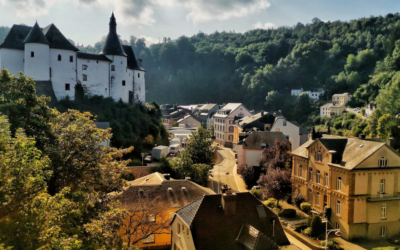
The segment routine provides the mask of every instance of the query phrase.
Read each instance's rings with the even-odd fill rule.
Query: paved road
[[[210,187],[218,194],[218,185],[220,190],[221,185],[226,184],[232,188],[233,192],[242,192],[246,191],[243,181],[240,176],[235,173],[236,169],[236,160],[233,153],[231,149],[227,148],[218,148],[218,153],[220,154],[221,158],[219,163],[214,165],[212,181],[210,183]]]

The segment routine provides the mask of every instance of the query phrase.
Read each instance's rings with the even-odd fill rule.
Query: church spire
[[[40,28],[37,22],[35,24],[28,34],[24,41],[24,43],[32,43],[45,44],[49,45],[50,44],[46,38],[43,32]]]
[[[116,30],[117,23],[115,18],[114,13],[112,13],[109,24],[109,33],[106,39],[105,44],[100,54],[109,55],[115,55],[126,56]]]

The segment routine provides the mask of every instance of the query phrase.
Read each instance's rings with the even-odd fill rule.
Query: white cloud
[[[0,4],[7,7],[8,8],[12,9],[17,17],[21,18],[25,18],[36,17],[48,14],[49,9],[55,2],[55,0],[11,0],[13,1],[0,0]]]
[[[278,27],[273,23],[269,22],[262,24],[264,23],[258,22],[252,26],[256,29],[272,29]]]
[[[145,40],[146,45],[148,46],[152,44],[158,43],[159,41],[159,39],[157,38],[152,37],[148,36],[142,36],[144,35],[138,37],[140,38],[144,38]]]

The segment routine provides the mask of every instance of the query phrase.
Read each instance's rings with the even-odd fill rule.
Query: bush
[[[303,212],[307,213],[311,210],[312,206],[311,204],[307,202],[304,202],[300,204],[300,208]]]
[[[328,249],[332,250],[337,249],[337,247],[335,247],[339,245],[338,241],[334,240],[329,240],[327,245],[328,247]],[[325,247],[325,241],[321,241],[323,242],[320,242],[320,245]]]
[[[303,231],[302,232],[304,235],[311,236],[311,228],[309,227],[307,228]]]
[[[179,123],[177,122],[173,122],[172,125],[172,127],[179,127]]]
[[[305,201],[303,196],[299,193],[295,196],[294,201],[296,206],[300,208],[301,203],[303,203]]]
[[[347,129],[351,129],[352,125],[354,121],[353,119],[350,119],[346,121],[343,123],[343,128]]]
[[[285,201],[289,204],[292,204],[293,203],[293,199],[291,194],[289,194],[285,197]]]
[[[278,208],[274,208],[272,209],[275,214],[278,215],[279,215],[279,214],[281,210]]]
[[[268,200],[264,202],[265,205],[270,208],[275,208],[277,204],[277,203],[276,199],[272,198],[269,198]]]
[[[327,218],[327,219],[329,222],[332,214],[332,210],[329,206],[325,206],[324,209],[324,217]]]
[[[260,190],[251,190],[251,192],[249,192],[257,198],[257,199],[261,199],[262,193],[262,191]]]
[[[313,216],[310,227],[311,229],[311,236],[315,237],[319,236],[319,235],[323,230],[323,226],[322,221],[320,217],[320,216],[315,215],[317,216]]]
[[[336,129],[340,129],[342,126],[342,122],[338,121],[334,123],[333,127]]]
[[[142,161],[138,159],[133,159],[129,165],[130,166],[142,166]]]
[[[280,218],[281,217],[290,218],[294,218],[296,215],[296,210],[294,209],[285,209],[279,213]]]

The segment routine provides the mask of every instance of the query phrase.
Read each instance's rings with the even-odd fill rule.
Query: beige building
[[[338,105],[346,105],[350,100],[352,96],[348,93],[344,93],[342,94],[334,94],[332,98],[332,102]]]
[[[197,128],[201,126],[201,122],[196,118],[190,114],[188,114],[184,116],[184,117],[177,121],[180,125],[185,125],[187,127]]]
[[[315,210],[322,212],[325,206],[330,206],[332,210],[331,224],[335,227],[340,229],[345,239],[363,238],[378,239],[388,238],[398,234],[400,230],[400,186],[398,182],[400,175],[400,156],[390,147],[384,143],[380,142],[347,138],[323,138],[307,142],[292,153],[293,157],[292,177],[297,190],[312,204]]]
[[[320,117],[325,117],[325,116],[329,117],[336,116],[341,116],[345,110],[346,108],[346,106],[341,104],[329,103],[326,104],[320,107]]]

